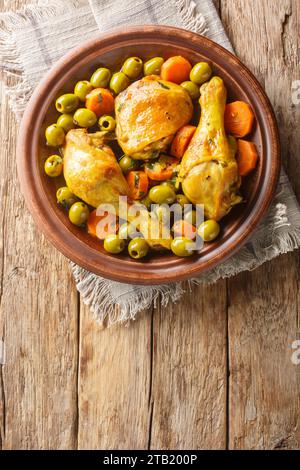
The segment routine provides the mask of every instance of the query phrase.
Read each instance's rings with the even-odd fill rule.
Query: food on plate
[[[85,128],[89,128],[94,126],[97,121],[97,117],[95,113],[89,109],[84,108],[80,108],[75,111],[73,118],[73,121],[77,126]]]
[[[114,98],[111,92],[105,88],[96,88],[91,91],[86,97],[85,105],[87,109],[93,112],[98,118],[105,114],[111,114],[114,109]]]
[[[107,68],[101,67],[96,70],[92,75],[90,79],[90,81],[91,85],[95,88],[104,88],[108,86],[111,78],[111,73],[109,69]]]
[[[98,122],[100,130],[103,131],[113,131],[115,128],[116,124],[115,120],[112,116],[106,115],[102,116],[101,116]]]
[[[64,149],[64,175],[67,185],[71,192],[88,204],[95,208],[104,203],[117,203],[120,195],[125,195],[129,196],[129,189],[126,181],[112,149],[104,142],[104,137],[102,133],[88,133],[86,129],[74,129],[68,132]]]
[[[198,99],[200,95],[200,91],[198,86],[194,83],[191,81],[185,81],[181,83],[181,87],[183,87],[189,94],[192,100],[194,100]]]
[[[52,124],[46,128],[45,134],[47,145],[55,147],[61,146],[64,142],[65,138],[65,134],[64,129],[56,124]]]
[[[218,223],[214,220],[205,220],[198,228],[198,235],[206,242],[213,241],[219,235],[220,231],[220,227]]]
[[[239,139],[237,143],[237,160],[238,168],[240,176],[245,176],[253,170],[255,169],[257,163],[258,157],[256,147],[254,143]]]
[[[168,81],[179,84],[189,79],[190,72],[192,68],[190,62],[182,56],[173,56],[168,59],[162,64],[161,69],[160,75],[163,80]]]
[[[112,254],[117,254],[121,253],[124,249],[125,248],[125,244],[124,240],[119,238],[119,236],[114,234],[110,234],[105,238],[104,243],[104,249],[108,252]]]
[[[89,210],[87,205],[81,201],[77,201],[79,202],[76,202],[70,207],[69,212],[69,218],[71,222],[75,225],[80,226],[84,226],[86,223],[88,219],[89,215]]]
[[[71,113],[75,111],[79,105],[80,99],[79,101],[79,97],[72,93],[67,93],[58,97],[55,104],[57,111],[61,112],[62,113]]]
[[[49,157],[48,157],[46,161],[44,166],[46,174],[51,177],[55,177],[59,176],[62,172],[63,168],[63,161],[60,155],[53,155]]]
[[[242,101],[236,101],[226,105],[225,110],[224,118],[225,122],[225,129],[227,133],[239,138],[244,137],[251,132],[254,120],[254,115],[250,105]]]
[[[128,78],[132,79],[136,79],[141,75],[143,68],[143,61],[138,57],[131,57],[127,59],[126,59],[121,69],[121,70]]]
[[[150,59],[144,63],[144,69],[143,67],[144,75],[144,76],[155,75],[160,75],[161,68],[163,63],[164,63],[164,59],[161,57],[155,57],[151,59]]]
[[[79,101],[85,102],[86,98],[86,96],[93,90],[93,86],[90,81],[84,80],[83,81],[79,81],[75,86],[74,90],[74,94],[81,100]]]
[[[190,80],[194,83],[198,85],[201,85],[210,79],[212,74],[212,70],[210,66],[207,62],[200,62],[196,64],[195,64],[192,69],[190,73]]]
[[[71,114],[61,114],[57,120],[57,126],[61,127],[66,132],[76,127],[76,125],[73,120],[73,115]]]
[[[149,76],[135,82],[117,96],[115,105],[116,115],[116,135],[120,146],[125,154],[130,156],[135,159],[145,160],[154,158],[167,149],[171,142],[173,137],[177,130],[190,121],[193,111],[193,106],[189,95],[183,88],[176,84],[162,80],[157,76]]]
[[[183,191],[190,201],[196,204],[203,204],[205,217],[209,219],[219,220],[227,214],[233,206],[242,201],[241,197],[238,193],[241,181],[239,176],[237,163],[230,150],[224,126],[224,113],[226,102],[226,90],[222,79],[214,76],[210,81],[202,85],[200,98],[201,114],[199,125],[182,159],[179,176],[182,182]]]
[[[69,209],[74,203],[78,201],[77,197],[72,193],[68,187],[64,186],[59,188],[56,193],[57,202],[63,207],[67,209]]]
[[[188,125],[184,126],[178,130],[172,142],[171,148],[170,151],[171,155],[175,157],[180,160],[183,156],[196,130],[196,126]]]
[[[180,257],[187,257],[193,255],[194,253],[192,246],[191,239],[184,237],[180,236],[182,237],[175,237],[172,242],[171,245],[171,249],[174,254]]]
[[[149,246],[146,241],[142,238],[138,237],[133,239],[129,242],[128,248],[128,252],[131,257],[135,259],[139,259],[144,257],[148,254],[149,250]]]
[[[116,95],[120,93],[128,87],[130,83],[130,79],[122,72],[116,72],[118,73],[114,73],[111,79],[109,84],[110,88]]]
[[[169,253],[183,258],[201,252],[202,243],[212,243],[221,233],[221,221],[235,205],[243,201],[240,189],[243,180],[257,165],[258,153],[254,143],[246,139],[253,129],[254,114],[248,102],[236,101],[226,104],[226,87],[221,78],[213,75],[212,65],[207,62],[192,64],[183,56],[143,58],[133,56],[124,59],[119,71],[100,66],[92,75],[77,82],[72,93],[65,93],[57,98],[55,104],[58,114],[55,123],[48,126],[45,131],[47,146],[56,148],[44,161],[45,174],[52,178],[58,177],[60,184],[56,192],[57,203],[68,215],[71,223],[87,231],[91,237],[95,237],[109,254],[122,256],[125,251],[132,259],[141,260],[156,252]],[[119,197],[127,198],[127,211],[120,210]]]

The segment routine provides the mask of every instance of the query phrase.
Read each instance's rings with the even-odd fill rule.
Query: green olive
[[[84,108],[78,108],[74,114],[73,119],[76,124],[81,127],[86,128],[92,127],[97,121],[97,117],[95,113],[92,111],[88,109]]]
[[[174,254],[181,257],[185,257],[190,256],[193,254],[193,249],[189,246],[192,244],[191,240],[185,237],[176,237],[172,240],[171,245],[171,249]]]
[[[143,63],[141,59],[138,57],[129,57],[124,63],[121,69],[121,70],[125,75],[131,79],[135,79],[141,75],[143,67]]]
[[[164,61],[165,60],[161,57],[155,57],[145,62],[144,67],[144,74],[145,76],[152,75],[160,75],[160,73],[161,67]]]
[[[62,114],[58,119],[57,121],[57,125],[63,128],[65,132],[67,132],[72,129],[75,128],[75,125],[73,121],[73,115],[71,114]]]
[[[63,162],[62,158],[58,155],[53,155],[49,157],[48,157],[46,161],[45,160],[44,168],[47,175],[51,177],[55,177],[59,176],[62,172],[63,166]]]
[[[108,252],[112,254],[118,254],[122,252],[124,250],[125,246],[125,241],[121,239],[120,239],[118,235],[111,234],[106,237],[104,241],[104,249]]]
[[[116,122],[114,118],[111,116],[107,115],[105,116],[101,116],[98,122],[99,123],[99,127],[101,131],[112,131],[114,130],[116,126]]]
[[[196,84],[191,81],[186,81],[182,83],[181,82],[181,87],[185,89],[189,94],[192,100],[195,100],[199,98],[200,94],[199,88]]]
[[[140,204],[141,203],[149,210],[151,207],[152,202],[148,195],[146,196],[142,199],[140,200]]]
[[[89,210],[86,204],[80,201],[81,202],[76,202],[70,207],[69,212],[69,218],[71,222],[75,225],[79,226],[83,226],[87,221],[89,216]]]
[[[106,88],[108,85],[111,77],[111,73],[109,69],[102,67],[96,70],[91,77],[90,82],[91,83],[93,87],[97,88],[101,87],[102,88]]]
[[[68,187],[65,186],[58,189],[56,193],[57,201],[59,204],[65,208],[69,209],[77,200],[76,196],[70,191]]]
[[[93,90],[93,86],[89,81],[85,80],[81,81],[80,81],[75,85],[74,92],[74,93],[80,100],[81,101],[85,102],[86,96]]]
[[[63,128],[57,125],[57,124],[53,124],[49,126],[48,126],[45,132],[46,139],[49,146],[53,146],[55,147],[59,146],[63,144],[65,139],[65,134]]]
[[[167,180],[163,182],[162,181],[161,186],[166,186],[170,187],[174,192],[175,190],[175,186],[171,180]]]
[[[75,111],[79,105],[79,99],[76,95],[71,93],[67,93],[67,94],[62,95],[58,98],[57,99],[55,104],[57,111],[61,112],[62,113],[71,113]]]
[[[159,185],[151,188],[149,192],[149,198],[150,198],[152,202],[159,204],[164,204],[162,203],[171,204],[176,200],[176,195],[174,190],[168,185]]]
[[[191,204],[187,197],[183,194],[182,195],[181,193],[176,195],[176,202],[179,204],[183,207],[185,206],[183,205]]]
[[[228,135],[228,143],[233,156],[234,158],[237,152],[237,141],[235,137],[231,135]]]
[[[130,157],[126,155],[125,155],[119,160],[119,164],[123,172],[125,173],[135,168],[136,166],[136,161],[134,160]]]
[[[190,223],[190,224],[195,225],[197,220],[197,214],[196,210],[190,210],[192,211],[188,211],[185,215],[184,213],[184,220],[185,220]]]
[[[190,80],[194,83],[198,85],[200,85],[209,80],[212,74],[212,70],[210,66],[207,62],[200,62],[196,64],[195,64],[190,73]]]
[[[127,88],[130,82],[129,78],[122,72],[116,72],[118,73],[114,73],[110,81],[109,85],[111,90],[116,94],[118,94]]]
[[[219,235],[220,229],[220,225],[214,220],[210,219],[203,222],[198,228],[198,235],[206,242],[212,241]]]
[[[128,246],[128,252],[131,257],[135,259],[139,259],[144,257],[148,254],[149,248],[149,246],[145,240],[146,239],[140,238],[135,238],[130,241],[130,242]]]

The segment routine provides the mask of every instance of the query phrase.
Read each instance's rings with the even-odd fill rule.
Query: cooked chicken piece
[[[73,129],[68,132],[66,136],[66,143],[64,149],[64,175],[68,188],[78,197],[90,205],[96,208],[103,204],[112,204],[117,214],[119,214],[119,196],[129,196],[130,191],[126,180],[122,172],[115,156],[113,152],[109,146],[105,144],[106,133],[99,132],[92,134],[88,134],[86,129]],[[156,239],[147,239],[148,244],[153,248],[163,248],[170,249],[170,240]],[[132,222],[134,218],[129,216],[128,220]],[[149,233],[144,229],[146,238]],[[149,218],[148,211],[145,216]],[[157,222],[153,221],[150,223],[154,224]]]
[[[241,183],[238,171],[237,163],[229,147],[224,127],[224,115],[226,100],[226,90],[222,79],[214,76],[209,82],[202,85],[200,98],[201,116],[199,125],[183,157],[180,168],[179,176],[182,183],[183,190],[188,199],[195,204],[204,204],[204,215],[210,219],[218,220],[225,216],[235,204],[240,203],[242,199],[237,193]]]
[[[193,111],[193,107],[192,102],[188,94],[183,88],[176,84],[162,80],[157,76],[149,76],[135,82],[117,96],[115,101],[116,121],[116,133],[119,144],[125,153],[135,159],[148,159],[156,157],[160,153],[165,151],[171,142],[174,135],[178,129],[190,121]]]
[[[102,203],[113,203],[117,202],[120,195],[129,196],[129,188],[115,156],[110,147],[104,143],[103,134],[101,133],[88,134],[86,129],[73,129],[68,132],[66,136],[66,142],[64,150],[64,175],[67,185],[72,192],[81,199],[93,207],[97,207]]]

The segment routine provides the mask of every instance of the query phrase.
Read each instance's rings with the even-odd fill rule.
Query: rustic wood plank
[[[48,243],[35,227],[21,197],[16,171],[15,156],[17,125],[1,89],[0,145],[1,149],[1,227],[1,282],[0,331],[6,347],[6,364],[2,366],[0,385],[0,420],[1,444],[3,449],[66,449],[77,448],[77,357],[78,353],[77,294],[68,266],[68,261]],[[16,9],[26,4],[24,1],[5,1],[0,4],[1,10]]]
[[[82,306],[81,311],[80,342],[79,395],[78,444],[79,449],[147,449],[149,424],[151,413],[149,398],[151,379],[151,311],[144,311],[136,321],[129,324],[127,328],[123,325],[105,329],[96,324],[89,309]]]
[[[229,421],[229,447],[237,449],[269,449],[292,448],[300,448],[299,414],[299,383],[300,379],[299,370],[291,361],[291,343],[299,337],[299,255],[295,253],[277,259],[250,273],[244,273],[229,281],[229,336],[230,358]],[[237,53],[261,81],[274,105],[280,129],[284,162],[299,197],[300,194],[299,173],[300,143],[298,133],[300,114],[300,107],[295,107],[291,100],[291,82],[299,77],[299,34],[300,12],[298,0],[277,2],[253,0],[229,0],[221,2],[222,17]]]
[[[153,334],[153,371],[151,401],[153,408],[153,414],[150,446],[154,449],[224,449],[226,445],[226,432],[227,356],[226,335],[227,331],[226,298],[226,282],[220,281],[214,285],[194,287],[192,293],[188,290],[180,303],[155,311]]]

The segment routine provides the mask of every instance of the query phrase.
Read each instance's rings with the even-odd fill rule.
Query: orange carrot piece
[[[237,159],[238,168],[240,176],[244,176],[251,172],[256,166],[258,158],[258,155],[255,144],[251,142],[239,139],[238,142],[238,150],[236,159]]]
[[[236,101],[226,105],[224,117],[225,127],[227,134],[231,134],[237,137],[243,137],[250,133],[252,129],[254,118],[254,114],[250,106],[246,103],[242,101]]]
[[[130,190],[130,194],[132,198],[132,199],[136,200],[141,199],[146,196],[146,195],[148,191],[148,184],[149,186],[148,178],[147,174],[143,171],[130,171],[127,176],[127,180]]]
[[[174,236],[177,237],[185,237],[190,239],[194,239],[196,235],[196,229],[192,224],[187,221],[183,220],[180,220],[175,222],[173,228]]]
[[[114,110],[114,97],[108,89],[102,88],[96,88],[89,93],[86,98],[86,103],[85,101],[86,108],[92,111],[99,117],[106,114],[111,114]]]
[[[189,80],[189,75],[192,68],[191,64],[188,60],[181,56],[173,56],[166,60],[163,64],[161,68],[161,79],[179,84],[185,81]]]
[[[102,216],[97,215],[97,208],[90,213],[87,224],[88,233],[93,236],[97,237],[100,239],[104,239],[107,235],[112,234],[117,234],[118,228],[117,217],[113,214],[107,212]],[[103,220],[103,227],[97,224]]]
[[[175,135],[174,139],[173,139],[170,152],[172,156],[176,157],[177,159],[181,159],[183,156],[196,130],[196,127],[191,125],[186,125],[179,129]]]
[[[165,181],[170,179],[173,177],[175,166],[176,168],[178,164],[178,160],[174,158],[167,155],[162,154],[157,161],[149,162],[144,165],[144,169],[147,175],[150,180],[159,181]]]

